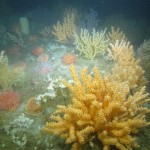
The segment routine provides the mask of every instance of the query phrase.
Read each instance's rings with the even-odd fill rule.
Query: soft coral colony
[[[128,66],[137,68],[139,70],[136,73],[136,81],[133,77],[131,80],[132,86],[126,80],[129,78],[122,78],[125,80],[120,80],[121,76],[120,73],[119,79],[114,77],[113,80],[109,76],[103,78],[98,68],[93,68],[93,75],[89,74],[86,68],[82,69],[80,77],[79,77],[75,68],[73,65],[70,68],[72,77],[74,82],[72,84],[66,81],[67,80],[63,81],[65,86],[71,91],[72,95],[72,100],[70,105],[66,106],[58,106],[58,110],[51,116],[51,121],[44,126],[43,130],[48,133],[58,135],[63,138],[65,138],[67,144],[72,144],[72,149],[77,150],[82,149],[83,145],[98,138],[103,145],[103,150],[109,150],[112,145],[121,150],[130,150],[135,147],[139,147],[135,137],[132,135],[138,133],[138,130],[143,127],[149,125],[149,122],[146,121],[146,115],[150,110],[144,106],[149,100],[148,95],[143,84],[137,85],[143,73],[136,59],[133,58],[133,48],[128,44],[130,43],[122,42],[119,44],[113,44],[119,47],[117,48],[123,49],[122,53],[128,54],[131,62],[126,64],[127,71],[128,71]],[[111,45],[111,56],[115,56],[116,51],[114,50],[115,46]],[[123,67],[126,62],[122,63],[116,62],[116,66]],[[116,54],[118,59],[125,56],[121,54]],[[128,72],[121,70],[123,76]],[[112,77],[116,75],[118,74],[113,75],[114,71],[112,71]],[[130,61],[127,59],[128,63]],[[124,50],[126,47],[126,51]]]

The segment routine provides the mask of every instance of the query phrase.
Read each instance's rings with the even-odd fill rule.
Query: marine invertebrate
[[[123,32],[124,31],[121,31],[119,27],[117,28],[116,29],[113,25],[111,28],[111,31],[106,34],[107,39],[112,43],[114,43],[118,40],[119,41],[127,41],[127,37],[126,36]]]
[[[9,33],[7,33],[7,35],[10,40],[11,41],[22,48],[25,48],[25,42],[23,36],[21,32],[19,32],[18,31],[17,36]]]
[[[50,63],[48,62],[44,62],[40,63],[36,66],[34,66],[36,67],[32,70],[39,75],[46,75],[52,71],[52,68]]]
[[[39,55],[37,59],[39,63],[40,62],[43,63],[43,62],[47,62],[49,59],[49,55],[45,53],[41,53],[43,54]]]
[[[117,80],[119,82],[125,82],[129,85],[130,89],[134,89],[138,87],[140,87],[146,85],[147,81],[145,78],[143,69],[142,68],[140,65],[140,59],[135,59],[134,56],[133,46],[129,43],[131,42],[117,41],[113,44],[110,44],[110,48],[108,50],[108,54],[109,58],[113,60],[115,64],[112,70],[112,74],[109,77],[109,79],[113,81],[113,80]]]
[[[48,38],[50,38],[52,34],[52,30],[51,27],[47,26],[46,26],[40,30],[39,33],[41,34],[44,39],[44,41],[48,40]]]
[[[6,91],[2,93],[0,93],[0,110],[3,111],[11,111],[16,109],[20,104],[20,95],[17,93],[13,91]]]
[[[38,46],[34,48],[31,52],[32,55],[37,56],[41,55],[44,51],[44,49],[40,46]]]
[[[13,142],[14,143],[21,147],[22,148],[25,146],[29,138],[30,138],[28,133],[30,128],[31,128],[32,123],[33,125],[34,120],[26,117],[24,113],[20,114],[22,115],[16,117],[15,119],[10,121],[9,123],[4,125],[4,129],[5,131],[9,136]]]
[[[92,32],[93,28],[97,29],[100,21],[98,18],[99,17],[97,11],[94,10],[90,8],[88,13],[84,16],[83,21],[82,19],[79,23],[79,28],[85,28],[89,31]]]
[[[73,31],[74,33],[76,28],[75,23],[75,13],[73,12],[69,12],[71,13],[66,13],[66,15],[63,20],[63,24],[62,22],[61,24],[59,20],[56,25],[53,26],[53,29],[52,34],[56,36],[58,42],[62,43],[66,43],[71,37],[72,39]]]
[[[6,57],[3,50],[2,52],[1,50],[0,57],[0,64],[4,64],[7,65],[8,61],[7,55]]]
[[[52,78],[50,74],[48,74],[46,79],[44,80],[48,83],[49,83],[48,87],[46,89],[45,93],[43,94],[38,95],[35,99],[36,99],[37,103],[43,104],[41,103],[45,102],[43,103],[47,102],[48,99],[54,99],[58,96],[58,92],[59,90],[59,95],[60,97],[62,93],[63,96],[66,96],[65,92],[62,90],[66,87],[62,84],[61,80],[62,82],[62,78],[61,77],[57,78]]]
[[[69,65],[75,63],[77,58],[75,54],[71,53],[66,53],[68,54],[63,55],[62,60],[63,64]]]
[[[8,58],[5,56],[3,50],[0,54],[0,87],[4,90],[9,89],[18,82],[19,83],[21,78],[21,80],[24,79],[24,74],[23,70],[18,69],[20,68],[16,69],[15,67],[9,67],[8,64]]]
[[[41,113],[42,111],[42,106],[36,102],[35,98],[33,97],[29,98],[29,100],[27,102],[26,106],[25,107],[25,111],[26,113],[31,115],[35,115],[35,116]]]
[[[71,72],[74,83],[72,84],[64,80],[64,85],[69,88],[72,94],[72,101],[70,105],[66,106],[58,106],[58,110],[51,116],[51,122],[47,123],[43,129],[46,132],[50,134],[54,134],[66,139],[66,144],[72,144],[72,149],[77,150],[82,149],[82,145],[93,139],[97,137],[101,141],[103,145],[103,150],[109,150],[111,145],[113,145],[117,148],[121,150],[126,150],[131,149],[134,147],[138,147],[136,140],[137,139],[131,135],[137,133],[139,128],[143,127],[149,124],[145,119],[145,115],[150,111],[143,104],[149,101],[148,97],[148,93],[145,92],[145,87],[143,87],[138,91],[132,95],[131,95],[129,87],[127,84],[114,81],[110,81],[102,77],[97,67],[93,69],[94,75],[87,74],[87,69],[82,69],[80,77],[79,78],[77,74],[75,68],[71,64]]]
[[[77,50],[80,51],[80,55],[81,54],[83,53],[85,58],[89,59],[93,59],[100,53],[101,53],[108,49],[107,48],[108,44],[106,38],[105,40],[105,36],[106,28],[104,31],[98,32],[94,30],[96,29],[93,29],[92,33],[88,33],[90,32],[86,29],[81,29],[80,35],[79,36],[76,32],[74,35],[75,40],[74,44],[75,44]]]
[[[138,47],[137,53],[137,57],[140,58],[141,62],[142,63],[140,63],[142,67],[145,71],[145,76],[149,82],[150,80],[150,60],[149,62],[150,58],[150,39],[148,40],[143,42],[139,48]],[[150,88],[150,81],[148,84]]]

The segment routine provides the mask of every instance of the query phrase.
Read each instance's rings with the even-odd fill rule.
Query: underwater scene
[[[1,0],[0,5],[0,150],[150,150],[150,115],[149,117],[150,108],[150,19],[149,11],[150,3],[146,0],[114,0],[94,0],[78,0],[74,1],[66,0],[57,0],[53,1],[47,0]]]

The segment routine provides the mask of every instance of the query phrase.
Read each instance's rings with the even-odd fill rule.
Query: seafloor
[[[69,104],[70,100],[66,98],[62,99],[62,95],[59,96],[60,92],[54,99],[49,99],[49,102],[46,104],[47,108],[37,115],[31,115],[26,113],[25,109],[25,105],[27,101],[30,97],[35,97],[39,95],[44,93],[48,84],[45,82],[43,77],[37,78],[35,75],[35,70],[33,69],[37,64],[36,57],[30,56],[31,57],[26,57],[25,61],[27,66],[25,70],[25,79],[20,87],[16,87],[15,90],[21,93],[21,105],[15,111],[7,112],[0,112],[0,149],[3,150],[13,149],[14,150],[55,150],[65,150],[70,149],[70,146],[65,144],[65,141],[56,136],[45,134],[41,129],[45,122],[49,121],[50,116],[56,109],[58,105],[65,105]],[[63,45],[59,45],[50,43],[46,49],[47,53],[50,49],[50,56],[49,61],[52,67],[50,74],[51,78],[55,79],[59,77],[66,78],[67,80],[71,79],[70,75],[69,66],[62,63],[61,59],[64,53],[70,52],[70,49],[73,53],[75,51],[73,47],[68,47]],[[88,60],[81,57],[78,58],[75,64],[77,70],[79,74],[81,68],[86,67],[90,70],[96,66],[100,68],[101,72],[105,75],[112,69],[112,65],[109,61],[105,55],[104,55],[92,60]],[[140,130],[140,132],[136,135],[138,142],[141,146],[138,150],[149,150],[150,144],[149,145],[150,135],[150,127],[145,127]],[[24,126],[20,129],[10,124],[20,116],[25,117],[31,120],[32,123],[28,127]],[[102,145],[96,140],[93,142],[98,144],[93,145],[89,143],[89,144],[84,145],[83,150],[91,149],[95,150],[102,149]],[[18,60],[20,56],[11,56],[10,61],[10,65],[15,64]],[[21,145],[24,141],[26,143]],[[35,83],[33,83],[33,79]],[[63,94],[67,94],[67,92]],[[112,150],[116,148],[112,148]],[[150,118],[147,119],[150,120]]]

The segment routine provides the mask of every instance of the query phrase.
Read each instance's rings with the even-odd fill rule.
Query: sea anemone
[[[0,111],[11,111],[16,109],[20,104],[20,95],[17,93],[13,91],[5,91],[7,92],[0,93]]]
[[[38,46],[36,47],[31,51],[32,55],[37,56],[41,55],[42,54],[44,50],[41,46]]]
[[[62,58],[62,60],[63,64],[68,65],[75,63],[77,58],[75,54],[71,53],[69,53],[65,54]]]
[[[31,97],[27,102],[26,106],[25,107],[25,111],[26,113],[31,115],[35,115],[35,116],[41,113],[42,112],[42,108],[40,104],[37,103],[34,97]]]

